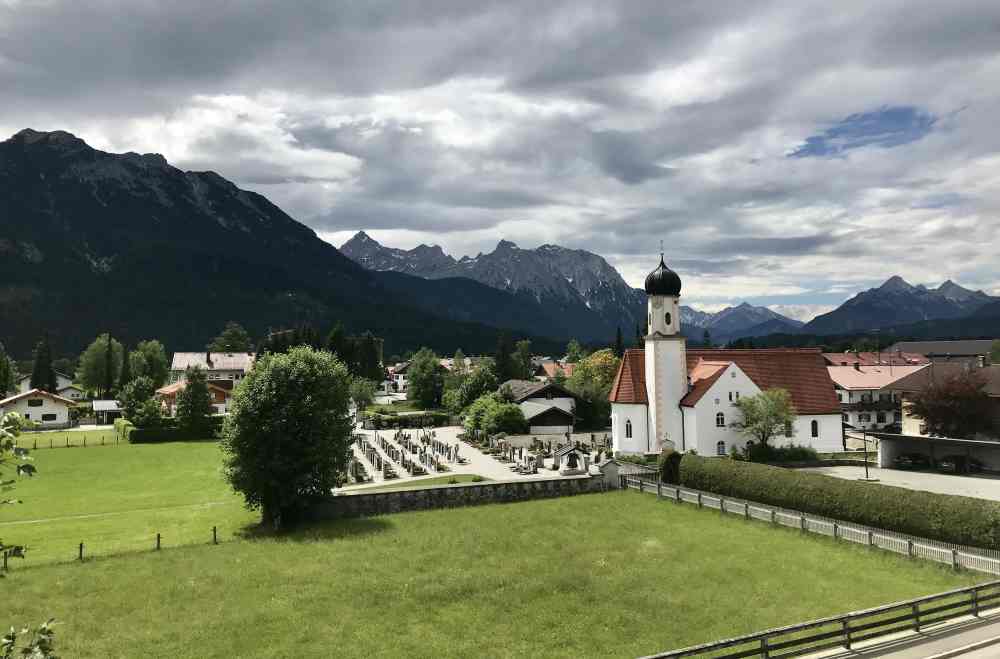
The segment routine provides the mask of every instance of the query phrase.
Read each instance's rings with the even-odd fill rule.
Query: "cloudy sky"
[[[661,239],[669,262],[684,276],[686,301],[706,309],[745,299],[805,318],[897,273],[914,283],[936,284],[947,278],[1000,294],[996,255],[1000,244],[1000,2],[934,1],[621,2],[453,1],[395,2],[241,2],[0,0],[0,132],[7,136],[25,127],[68,130],[105,150],[162,153],[179,168],[212,170],[265,195],[337,246],[360,228],[392,247],[437,243],[456,256],[491,250],[502,237],[528,248],[548,242],[600,252],[635,285],[654,264]]]

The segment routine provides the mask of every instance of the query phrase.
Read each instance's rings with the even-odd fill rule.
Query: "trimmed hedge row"
[[[163,418],[160,426],[148,428],[138,428],[123,418],[115,419],[114,426],[116,433],[120,439],[132,443],[150,443],[200,440],[218,436],[221,431],[224,418],[220,416],[213,416],[207,420],[209,429],[204,437],[192,437],[189,431],[181,429],[176,426],[176,420],[172,418]]]
[[[416,428],[421,427],[437,427],[448,426],[451,416],[445,412],[426,412],[419,414],[391,415],[369,411],[364,414],[365,427],[376,430],[383,429]]]
[[[1000,548],[1000,502],[912,490],[879,484],[845,480],[833,477],[723,458],[708,458],[687,454],[680,460],[679,479],[681,485],[733,497],[950,543],[993,549]]]

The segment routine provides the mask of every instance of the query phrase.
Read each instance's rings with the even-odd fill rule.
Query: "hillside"
[[[443,350],[487,351],[495,345],[497,330],[478,323],[482,315],[469,310],[462,323],[419,308],[426,295],[404,295],[373,276],[259,194],[240,189],[216,173],[181,171],[156,154],[111,154],[96,150],[69,133],[25,130],[0,144],[0,251],[0,314],[6,321],[0,335],[11,352],[24,357],[42,334],[48,332],[57,352],[77,352],[99,332],[109,331],[129,343],[154,336],[166,342],[169,349],[198,349],[230,319],[238,320],[257,336],[271,327],[309,322],[323,328],[341,319],[352,332],[370,329],[386,337],[388,350],[397,351],[427,345]],[[424,280],[413,278],[412,286],[419,291]]]

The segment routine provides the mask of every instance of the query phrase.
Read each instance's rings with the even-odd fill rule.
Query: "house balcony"
[[[872,400],[870,401],[859,401],[848,403],[841,403],[841,407],[842,411],[901,411],[901,400],[894,401],[890,400]]]

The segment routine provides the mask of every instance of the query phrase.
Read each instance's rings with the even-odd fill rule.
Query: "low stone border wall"
[[[313,505],[306,514],[308,519],[315,521],[362,517],[418,510],[461,507],[497,503],[503,503],[569,496],[580,494],[606,491],[604,477],[599,475],[551,479],[457,484],[417,489],[404,489],[367,493],[361,492],[336,494]],[[413,487],[419,488],[419,481]]]
[[[764,463],[770,466],[796,469],[805,468],[829,467],[840,466],[858,466],[863,467],[865,463],[863,459],[831,459],[826,460],[795,462],[786,462]],[[877,463],[874,459],[869,461],[869,466],[873,469],[877,467]]]

